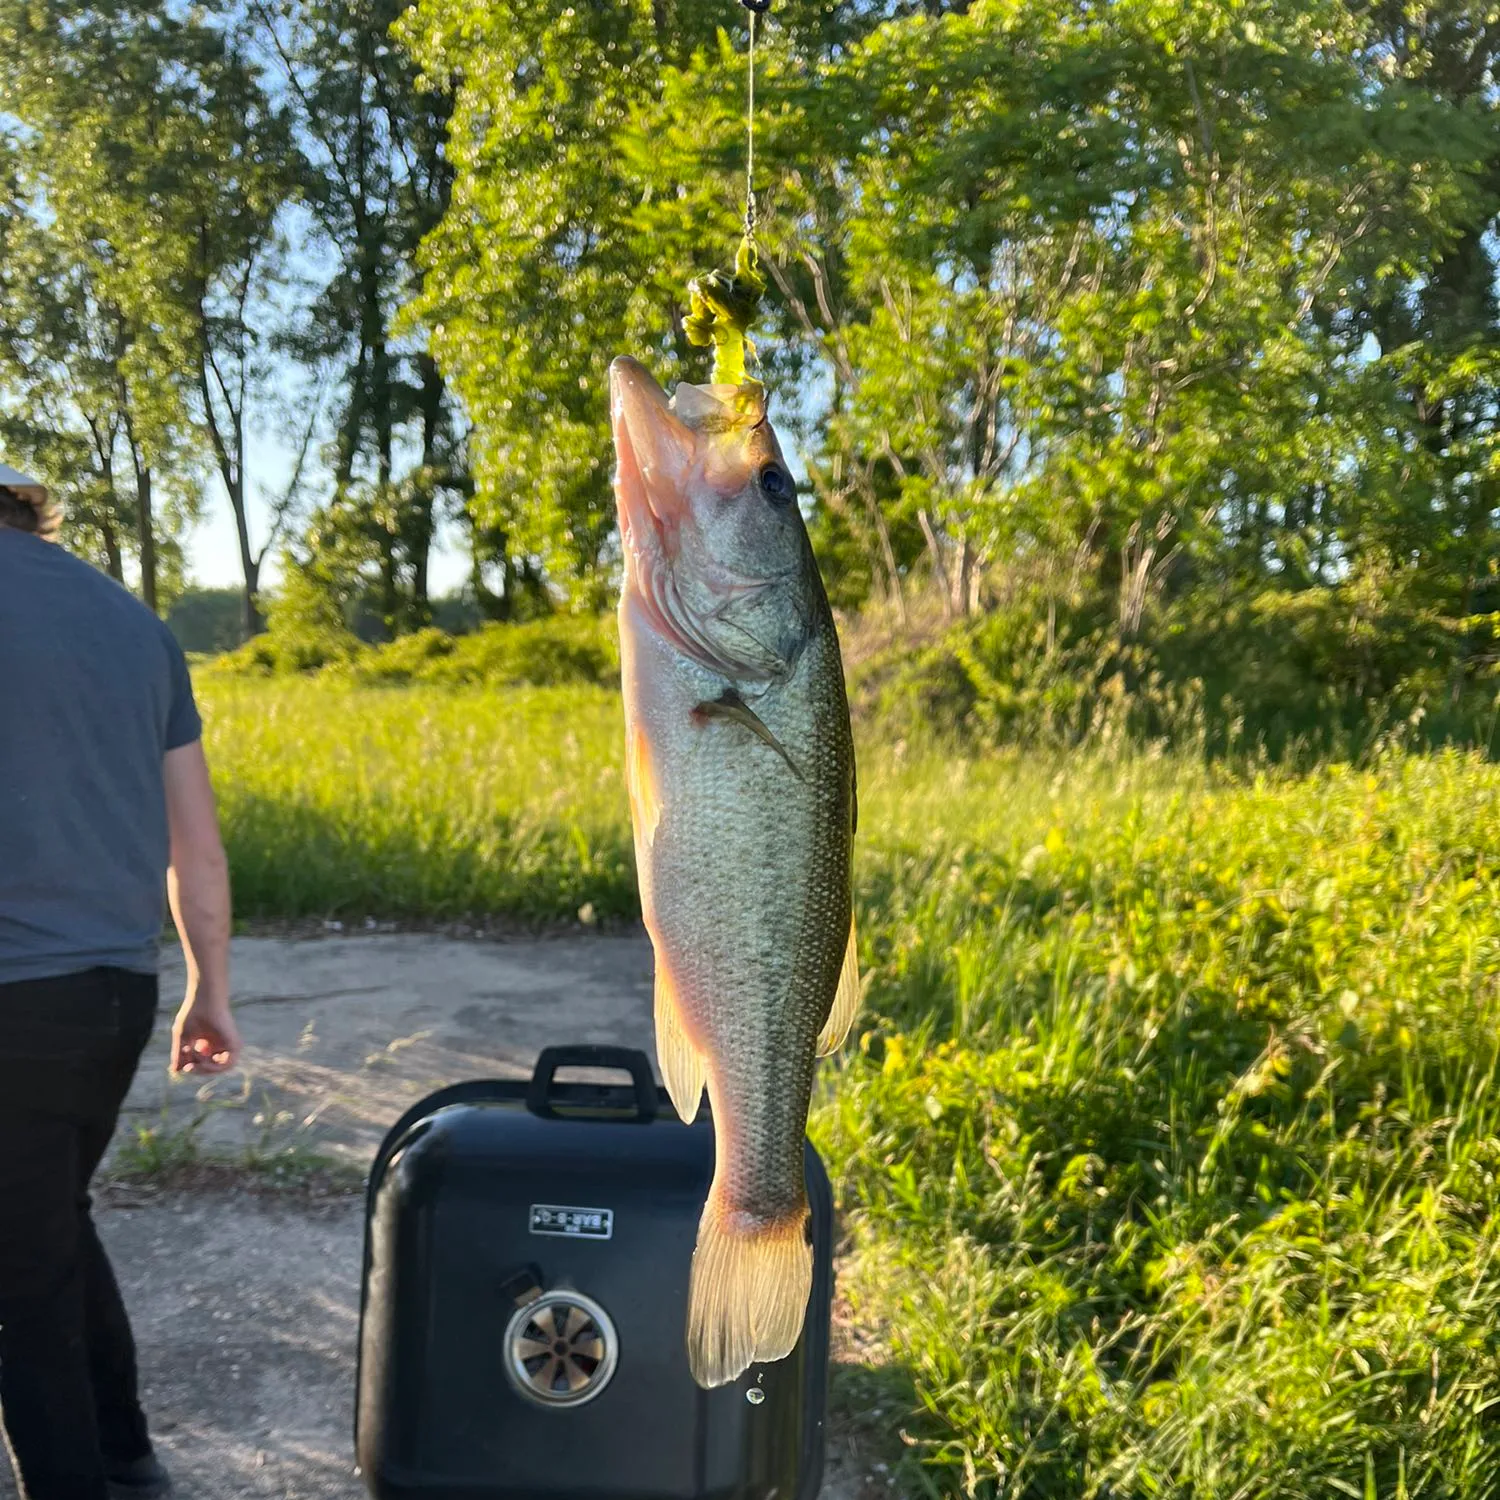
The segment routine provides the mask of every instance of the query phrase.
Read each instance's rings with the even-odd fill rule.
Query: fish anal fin
[[[641,726],[637,724],[630,729],[627,747],[627,787],[634,826],[647,848],[652,845],[661,814],[661,805],[649,743]]]
[[[695,720],[702,722],[717,718],[736,723],[747,729],[779,755],[799,780],[805,779],[789,753],[774,733],[734,689],[727,689],[718,699],[701,702],[691,711]]]
[[[706,1080],[706,1068],[703,1059],[687,1035],[680,1018],[675,990],[668,972],[658,958],[656,973],[654,1011],[657,1055],[663,1081],[679,1117],[689,1124],[696,1118]]]
[[[812,1282],[812,1251],[805,1234],[806,1210],[787,1219],[765,1222],[724,1210],[711,1192],[702,1216],[691,1271],[686,1344],[690,1367],[696,1383],[707,1390],[733,1381],[753,1363],[777,1361],[791,1354],[801,1334]]]
[[[829,1015],[818,1037],[816,1051],[818,1056],[826,1056],[838,1050],[846,1039],[859,1009],[861,990],[855,926],[851,917],[849,937],[834,999]]]

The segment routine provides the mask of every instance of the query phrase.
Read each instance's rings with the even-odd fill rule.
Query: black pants
[[[138,1401],[135,1346],[117,1284],[91,1219],[88,1186],[112,1135],[125,1096],[154,1023],[158,998],[156,978],[114,969],[94,969],[61,978],[0,984],[0,1416],[27,1500],[106,1500],[105,1459],[128,1461],[151,1451],[145,1420]]]

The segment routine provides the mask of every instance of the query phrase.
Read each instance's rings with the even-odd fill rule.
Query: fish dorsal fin
[[[706,1081],[705,1063],[683,1027],[676,992],[669,973],[658,955],[655,979],[654,1014],[657,1055],[664,1084],[679,1116],[684,1122],[691,1123],[696,1117]]]
[[[849,935],[834,1001],[827,1019],[818,1037],[816,1051],[818,1056],[826,1056],[838,1050],[846,1039],[859,1009],[861,990],[855,927],[852,917]]]
[[[661,814],[661,806],[650,749],[643,730],[639,724],[632,726],[628,736],[626,771],[628,792],[634,827],[647,849],[652,846]]]
[[[800,781],[804,777],[789,753],[772,731],[733,688],[725,690],[718,699],[699,703],[693,710],[693,717],[700,722],[718,718],[739,724],[754,734],[778,754]]]

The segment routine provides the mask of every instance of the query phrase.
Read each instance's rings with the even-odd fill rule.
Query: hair
[[[0,484],[0,527],[31,533],[50,539],[56,533],[59,518],[54,507],[44,494],[36,500],[31,500],[14,489]]]

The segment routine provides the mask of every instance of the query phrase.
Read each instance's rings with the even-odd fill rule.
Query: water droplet
[[[753,1405],[760,1405],[766,1400],[765,1391],[757,1387],[746,1390],[746,1398],[749,1403]]]

